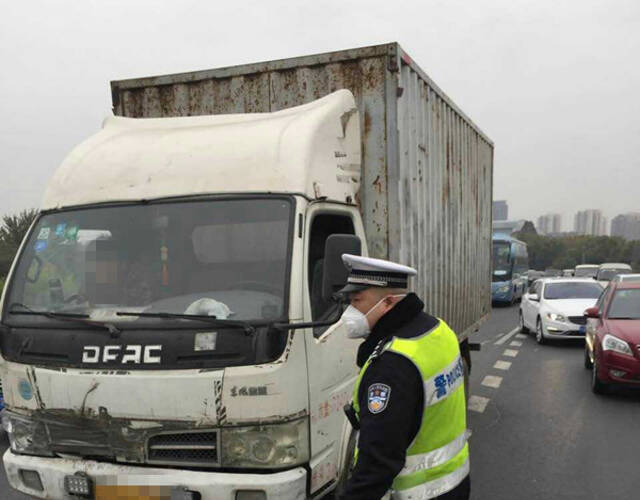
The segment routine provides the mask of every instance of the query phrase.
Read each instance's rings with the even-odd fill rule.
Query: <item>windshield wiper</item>
[[[40,311],[34,310],[22,303],[12,303],[9,307],[8,314],[19,315],[32,315],[43,316],[52,319],[71,322],[78,323],[97,328],[103,328],[108,330],[112,337],[117,337],[121,332],[121,330],[111,323],[102,322],[91,320],[89,314],[67,313],[60,313],[48,311]],[[13,310],[13,307],[20,307],[25,310]]]
[[[130,316],[146,318],[175,319],[183,319],[202,322],[211,324],[215,326],[226,327],[239,328],[244,330],[245,334],[249,335],[254,334],[256,330],[256,326],[246,321],[235,320],[219,319],[215,316],[206,315],[184,314],[164,312],[151,313],[143,312],[116,312],[116,316]]]

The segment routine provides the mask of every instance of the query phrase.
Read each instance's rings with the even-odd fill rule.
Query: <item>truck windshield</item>
[[[123,312],[165,313],[214,316],[219,319],[247,321],[282,319],[286,314],[285,296],[292,214],[291,200],[285,198],[215,199],[124,205],[63,211],[43,215],[31,233],[18,262],[5,304],[5,312],[27,308],[33,311],[85,314],[92,319],[125,322],[158,320],[134,315],[116,315]],[[12,321],[29,321],[32,316],[16,314]]]
[[[507,242],[499,242],[493,241],[493,276],[492,280],[495,282],[499,282],[511,280],[512,270],[511,245]]]

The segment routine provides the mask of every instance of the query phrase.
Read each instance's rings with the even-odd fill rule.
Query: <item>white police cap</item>
[[[408,280],[410,276],[415,276],[418,272],[410,267],[385,260],[359,256],[348,254],[342,254],[342,261],[349,271],[347,285],[338,293],[348,293],[363,290],[371,287],[392,288],[408,288]]]

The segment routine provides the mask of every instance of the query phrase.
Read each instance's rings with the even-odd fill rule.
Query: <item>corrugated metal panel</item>
[[[468,334],[480,319],[488,314],[490,306],[490,260],[493,145],[424,74],[414,63],[401,53],[401,65],[398,82],[403,94],[397,101],[397,125],[399,141],[398,162],[390,162],[390,168],[398,168],[398,211],[390,210],[390,233],[399,235],[390,239],[390,258],[416,267],[419,273],[415,283],[416,291],[425,301],[430,312],[444,319],[460,334]]]
[[[415,266],[419,272],[415,289],[425,300],[429,311],[445,319],[459,334],[466,335],[490,309],[490,271],[493,144],[423,71],[394,43],[370,47],[234,67],[155,77],[112,82],[114,114],[132,117],[149,117],[274,111],[308,102],[341,88],[348,88],[355,96],[361,119],[363,171],[360,199],[370,255],[395,260]]]

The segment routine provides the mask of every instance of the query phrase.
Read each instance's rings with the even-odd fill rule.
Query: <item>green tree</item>
[[[631,264],[636,271],[640,271],[640,241],[634,241],[628,242],[621,238],[604,236],[588,236],[552,237],[521,233],[514,236],[528,244],[530,269],[543,270],[550,268],[561,269],[573,268],[579,264],[598,264],[606,262],[623,262]]]
[[[6,215],[2,217],[0,228],[0,279],[4,279],[9,270],[14,257],[25,235],[38,213],[36,209],[28,209],[14,215]]]

